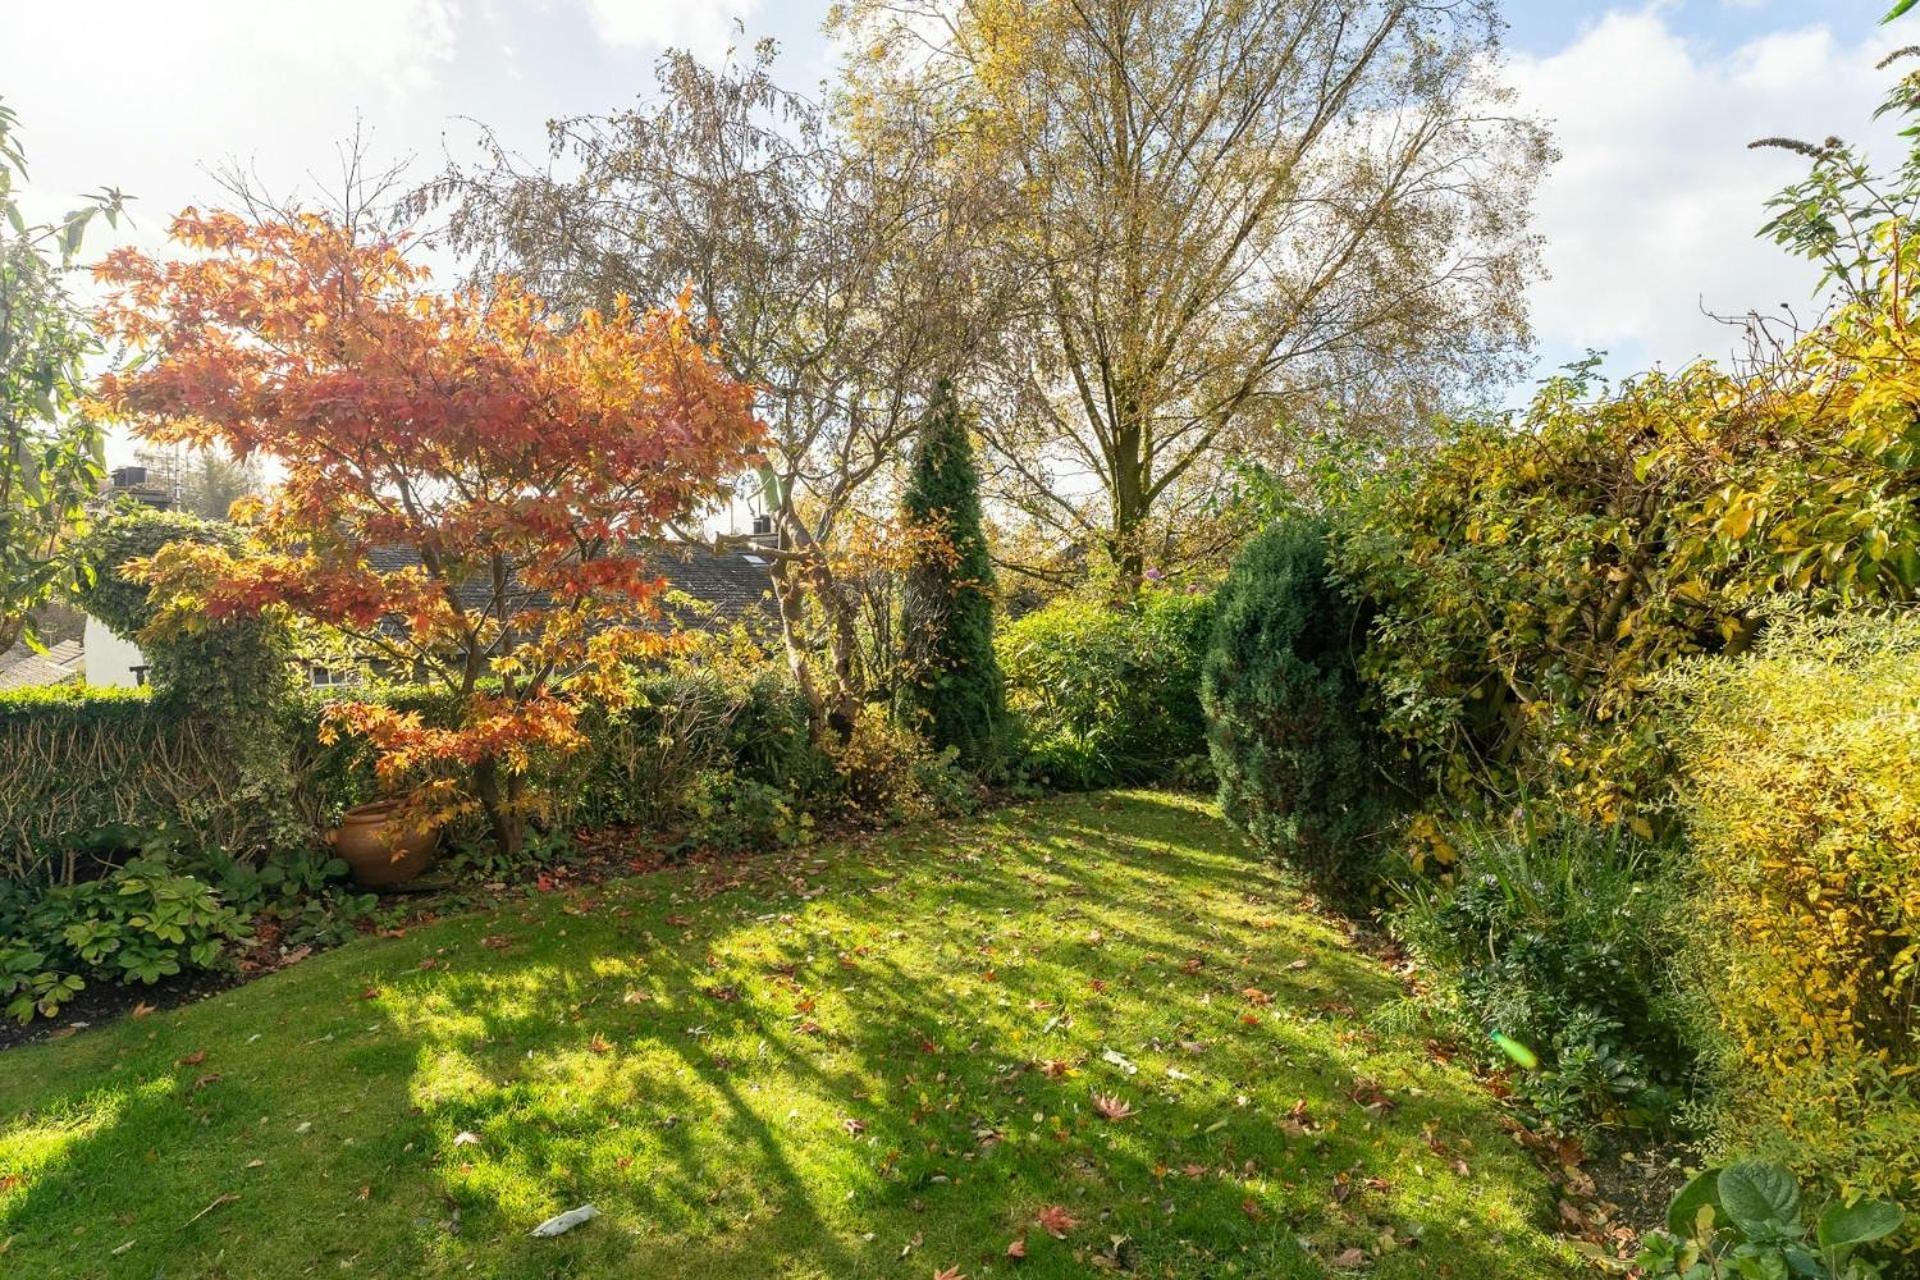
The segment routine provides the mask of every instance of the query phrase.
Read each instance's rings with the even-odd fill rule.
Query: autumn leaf
[[[1072,1072],[1073,1068],[1065,1061],[1058,1059],[1046,1059],[1040,1065],[1040,1069],[1047,1077],[1055,1079],[1063,1078]]]
[[[1241,995],[1246,999],[1248,1003],[1257,1007],[1264,1007],[1272,1005],[1273,999],[1271,995],[1255,987],[1249,987],[1242,990]]]
[[[176,1065],[181,1066],[196,1066],[204,1062],[207,1056],[207,1050],[201,1049],[190,1052],[178,1059]]]
[[[142,1019],[156,1011],[153,1005],[143,1002],[139,1002],[131,1010],[129,1016],[134,1019]]]
[[[1024,1259],[1027,1255],[1027,1248],[1024,1238],[1015,1238],[1006,1246],[1005,1256],[1014,1259]]]
[[[1065,1239],[1068,1234],[1080,1224],[1063,1206],[1050,1205],[1041,1209],[1036,1215],[1036,1223],[1050,1235],[1057,1239]]]
[[[933,1280],[968,1280],[958,1266],[954,1266],[934,1272]]]
[[[1097,1114],[1110,1121],[1120,1121],[1136,1114],[1128,1102],[1115,1095],[1094,1094],[1092,1104]]]

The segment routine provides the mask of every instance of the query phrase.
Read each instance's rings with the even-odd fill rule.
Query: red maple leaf
[[[1068,1233],[1080,1224],[1064,1207],[1057,1205],[1050,1205],[1041,1209],[1036,1215],[1036,1222],[1050,1235],[1057,1239],[1065,1239]]]
[[[1120,1121],[1136,1114],[1129,1103],[1115,1095],[1094,1094],[1092,1104],[1098,1114],[1109,1121]]]

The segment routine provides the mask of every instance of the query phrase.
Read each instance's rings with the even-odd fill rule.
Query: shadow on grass
[[[521,902],[392,943],[337,952],[226,997],[217,1028],[172,1020],[146,1045],[125,1028],[63,1081],[41,1081],[32,1113],[1,1128],[0,1177],[18,1163],[26,1189],[0,1201],[0,1238],[67,1275],[397,1274],[913,1277],[950,1265],[978,1275],[1024,1237],[1028,1276],[1084,1275],[1103,1260],[1146,1276],[1318,1276],[1345,1249],[1366,1249],[1378,1275],[1545,1276],[1565,1271],[1561,1256],[1526,1227],[1541,1191],[1465,1079],[1394,1047],[1378,1051],[1358,1014],[1398,994],[1392,981],[1319,922],[1289,912],[1285,889],[1187,801],[1129,794],[1057,800],[838,853],[828,868],[817,852],[610,886],[593,903]],[[551,1241],[526,1238],[532,1222],[589,1201],[607,1220]],[[1063,1243],[1032,1226],[1049,1203],[1079,1220]],[[1095,1093],[1122,1097],[1138,1114],[1113,1122],[1095,1113]],[[189,1034],[213,1044],[207,1062],[180,1066]]]

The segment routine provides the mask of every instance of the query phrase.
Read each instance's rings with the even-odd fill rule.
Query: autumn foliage
[[[533,798],[522,782],[535,754],[574,748],[581,700],[620,697],[622,662],[668,643],[649,626],[662,585],[642,550],[672,520],[715,498],[754,455],[761,437],[748,387],[730,379],[679,308],[637,315],[623,299],[609,312],[562,318],[512,278],[445,293],[430,289],[428,271],[408,259],[406,238],[376,237],[316,213],[262,220],[187,210],[171,226],[180,256],[162,260],[123,248],[96,269],[110,296],[98,318],[104,333],[144,358],[101,382],[100,406],[155,443],[222,444],[238,458],[271,457],[285,474],[274,498],[234,512],[257,544],[242,555],[215,546],[170,546],[141,570],[171,593],[162,626],[282,609],[347,636],[358,656],[445,687],[463,709],[450,729],[372,703],[340,703],[329,726],[365,734],[378,747],[383,780],[415,788],[441,817],[478,803],[504,846],[516,846]]]

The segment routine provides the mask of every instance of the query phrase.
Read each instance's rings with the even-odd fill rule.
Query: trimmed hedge
[[[200,843],[239,852],[259,852],[282,825],[278,815],[262,805],[258,785],[237,775],[227,755],[224,728],[170,702],[156,700],[146,691],[61,686],[0,693],[0,876],[10,880],[70,883],[94,871],[78,851],[78,837],[115,825],[147,830],[175,827]]]

